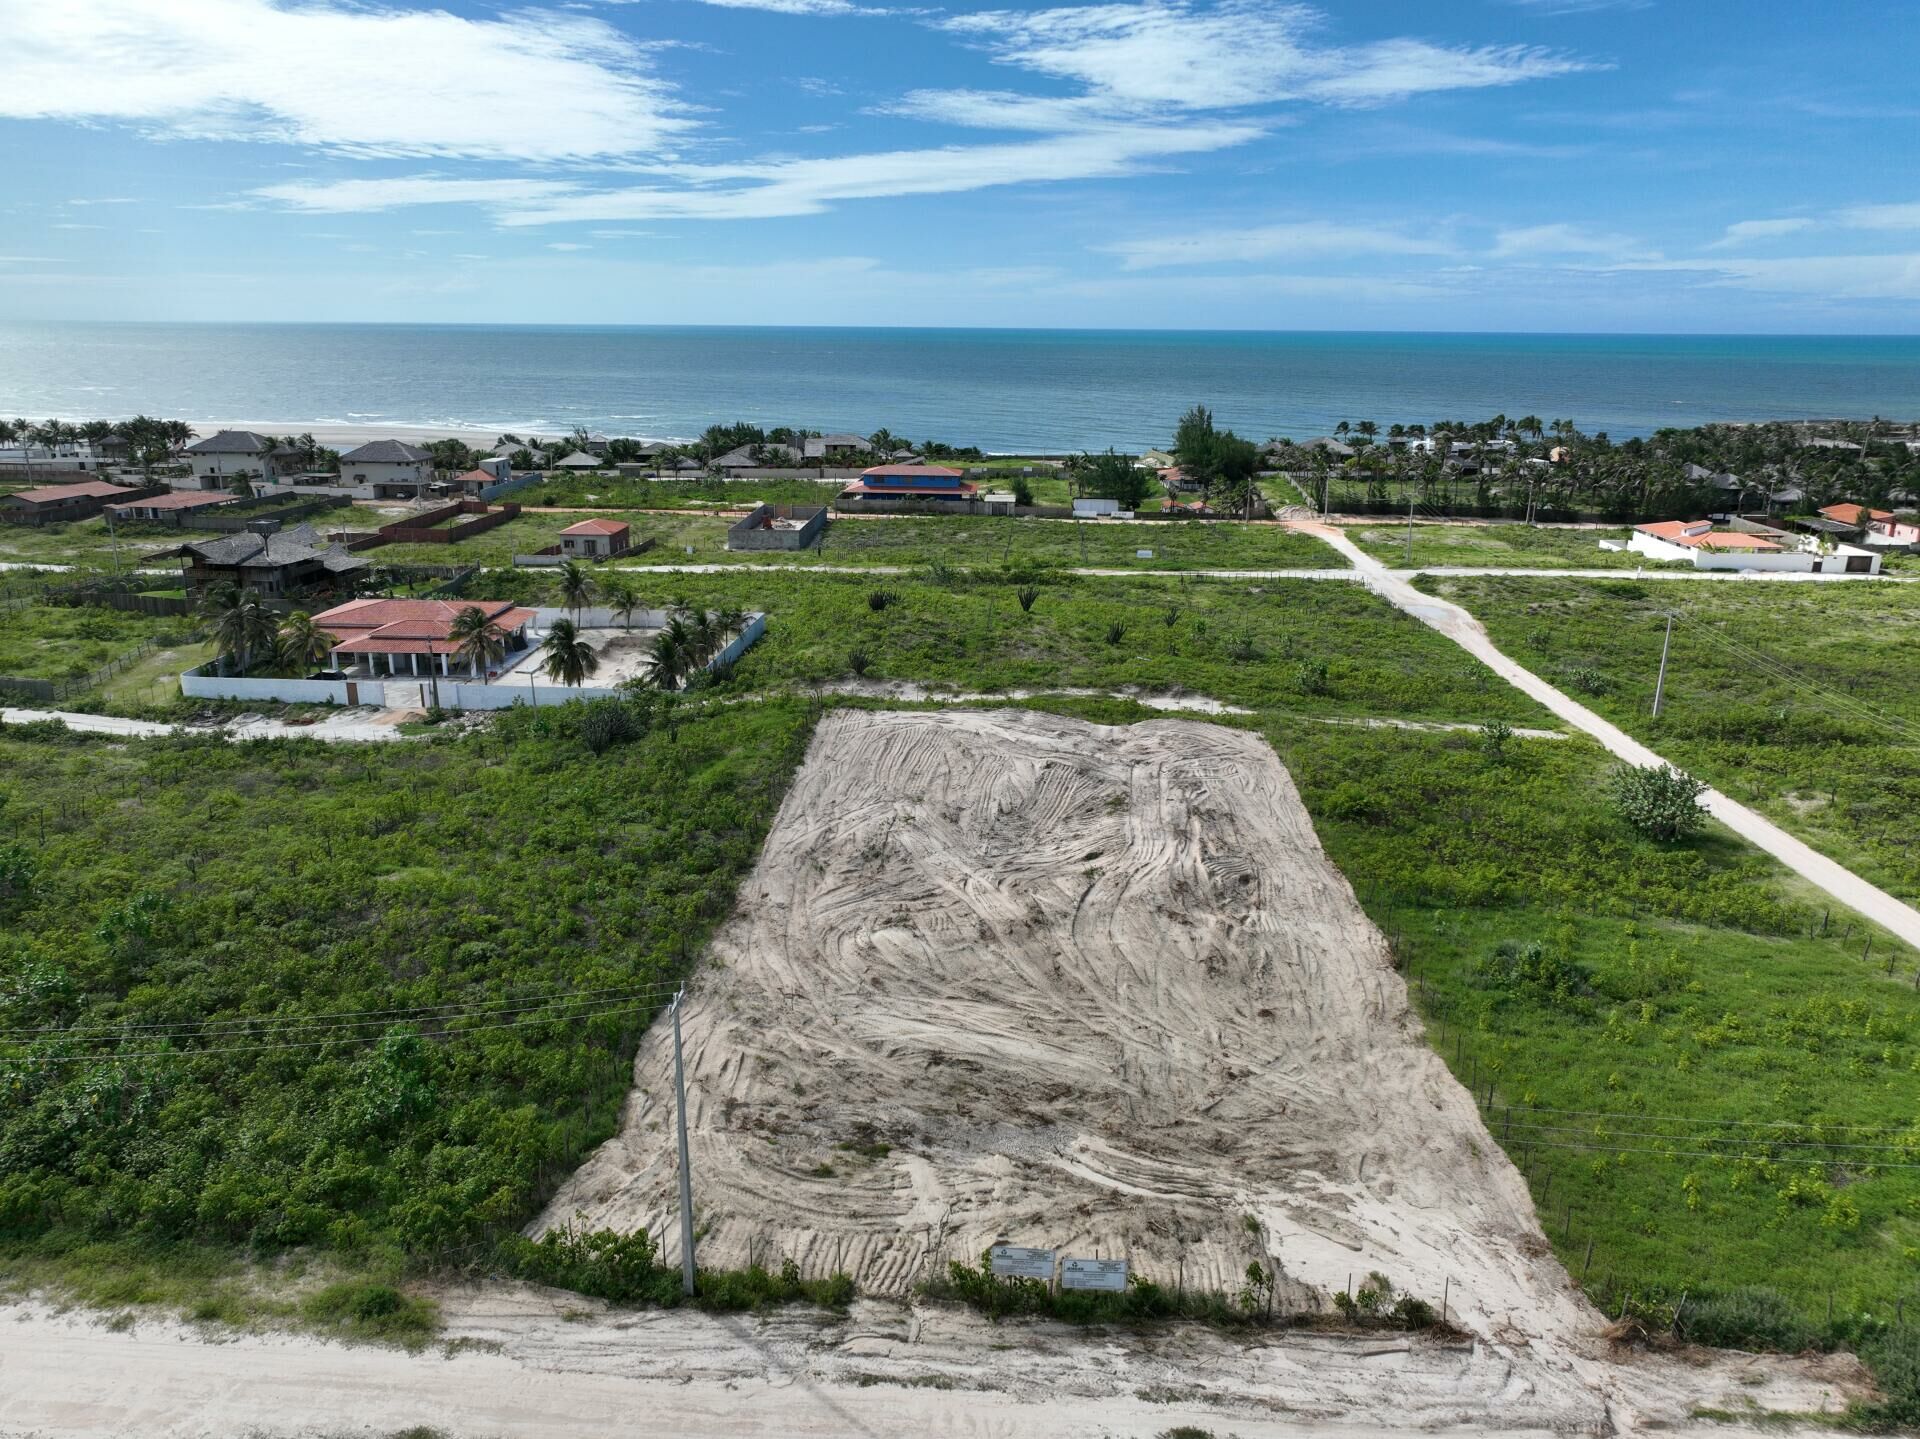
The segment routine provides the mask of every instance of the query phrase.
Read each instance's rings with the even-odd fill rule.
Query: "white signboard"
[[[1061,1282],[1063,1288],[1071,1289],[1125,1292],[1128,1280],[1128,1265],[1125,1259],[1097,1259],[1068,1257],[1063,1261]]]
[[[1143,559],[1150,559],[1154,558],[1155,550],[1148,548],[1136,549],[1136,558]]]
[[[1006,1245],[994,1245],[990,1251],[990,1266],[992,1274],[997,1277],[1034,1279],[1050,1283],[1053,1277],[1055,1251],[1051,1249],[1028,1248]]]

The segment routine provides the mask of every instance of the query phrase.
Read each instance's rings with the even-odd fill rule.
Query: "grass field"
[[[1137,524],[973,517],[873,517],[832,519],[820,543],[802,552],[731,552],[724,547],[729,519],[717,516],[626,513],[635,541],[654,538],[655,547],[617,562],[623,567],[689,563],[812,566],[1025,566],[1187,570],[1213,568],[1251,569],[1344,568],[1340,557],[1319,541],[1271,526],[1197,521]],[[545,513],[524,515],[484,534],[451,546],[392,544],[367,553],[372,562],[509,565],[515,553],[535,553],[581,516]]]
[[[747,690],[855,679],[858,660],[868,680],[907,680],[971,692],[1061,686],[1194,693],[1247,707],[1268,706],[1319,714],[1365,714],[1475,722],[1493,718],[1552,727],[1544,712],[1440,636],[1356,585],[1326,581],[1240,581],[1163,578],[1062,578],[1042,582],[1031,613],[1020,610],[1016,583],[981,579],[939,584],[924,578],[754,573],[640,575],[639,592],[646,605],[732,606],[769,613],[768,633],[736,665],[733,685]],[[553,602],[551,573],[523,571],[474,582],[473,594],[522,602]],[[876,592],[894,599],[884,610],[870,607]]]
[[[170,635],[180,635],[196,627],[192,618],[154,616],[90,606],[28,605],[0,612],[0,675],[62,681],[83,676],[110,662],[122,658],[148,640]]]
[[[1565,529],[1513,524],[1422,524],[1412,527],[1412,566],[1417,567],[1454,566],[1639,569],[1664,567],[1632,552],[1602,550],[1598,542],[1604,538],[1624,546],[1629,531],[1624,528]],[[1396,567],[1407,567],[1407,527],[1384,521],[1345,527],[1346,536],[1366,553]]]
[[[806,743],[811,717],[803,701],[693,709],[599,753],[582,743],[579,711],[509,712],[484,739],[364,748],[295,741],[234,745],[217,738],[95,743],[59,729],[0,733],[0,1026],[0,1270],[66,1261],[83,1268],[100,1240],[167,1272],[176,1246],[232,1245],[262,1256],[297,1246],[358,1268],[447,1260],[516,1230],[585,1151],[612,1132],[629,1083],[632,1049],[664,990],[727,910]],[[310,1016],[344,1012],[375,1017],[314,1023]]]
[[[1428,579],[1422,585],[1466,605],[1502,648],[1645,742],[1874,882],[1911,901],[1920,895],[1920,685],[1914,681],[1914,654],[1920,642],[1920,593],[1910,586],[1866,583],[1648,585],[1496,577]],[[1650,713],[1666,613],[1677,613],[1663,715],[1656,721]]]
[[[1546,1230],[1571,1272],[1613,1313],[1629,1293],[1658,1316],[1690,1294],[1696,1316],[1746,1285],[1782,1291],[1808,1335],[1861,1347],[1915,1396],[1914,1329],[1904,1331],[1905,1360],[1887,1351],[1895,1301],[1914,1298],[1920,1258],[1920,1010],[1915,955],[1902,951],[1890,980],[1879,958],[1862,961],[1858,936],[1808,938],[1820,911],[1766,859],[1719,831],[1675,847],[1637,838],[1612,816],[1603,794],[1608,758],[1588,740],[1512,745],[1496,764],[1472,737],[1268,722],[1265,729],[1296,775],[1323,842],[1394,945],[1443,1056],[1481,1097],[1490,1130],[1527,1173]]]

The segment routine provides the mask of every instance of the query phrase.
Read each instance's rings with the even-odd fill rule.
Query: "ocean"
[[[427,325],[130,324],[0,325],[0,413],[37,419],[115,418],[143,412],[195,422],[253,416],[305,426],[424,426],[555,433],[576,426],[644,438],[683,441],[718,421],[897,434],[1006,452],[1145,447],[1167,442],[1180,412],[1197,401],[1211,406],[1219,423],[1253,439],[1324,435],[1341,419],[1389,424],[1532,414],[1621,438],[1711,421],[1847,417],[1920,418],[1920,337],[1760,337],[665,327],[499,327]]]

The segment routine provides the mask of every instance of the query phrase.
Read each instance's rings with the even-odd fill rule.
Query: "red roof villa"
[[[863,470],[858,480],[841,492],[842,499],[895,498],[968,501],[976,496],[978,487],[966,481],[961,470],[925,465],[887,464]]]
[[[352,601],[315,615],[314,624],[334,638],[333,656],[336,668],[348,670],[361,665],[366,675],[452,674],[468,667],[457,655],[458,643],[449,636],[456,617],[464,610],[476,606],[507,636],[509,656],[527,647],[526,627],[536,616],[535,610],[497,601],[366,598]]]

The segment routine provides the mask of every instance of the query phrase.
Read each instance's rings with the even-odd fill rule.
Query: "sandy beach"
[[[331,448],[343,450],[376,440],[393,439],[419,445],[427,445],[442,439],[458,439],[473,447],[492,448],[500,431],[396,424],[380,425],[330,425],[291,420],[251,419],[189,420],[200,439],[222,430],[243,430],[278,436],[310,433],[318,443]],[[549,438],[557,437],[559,431],[547,431]]]

